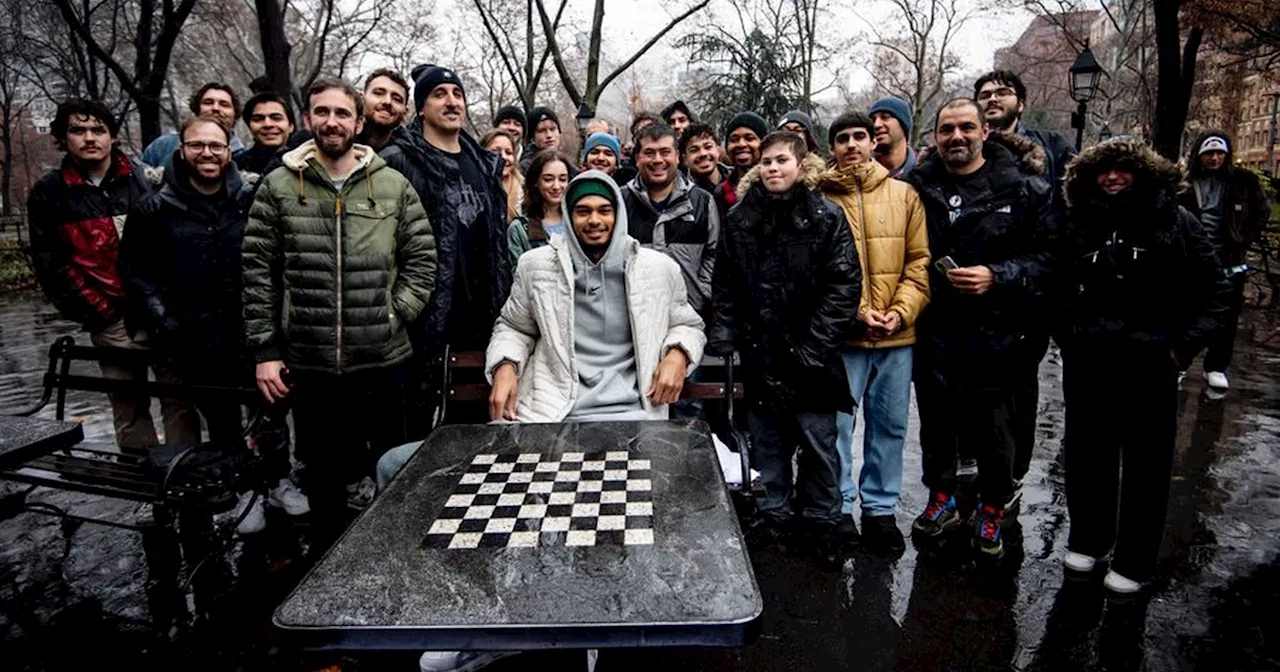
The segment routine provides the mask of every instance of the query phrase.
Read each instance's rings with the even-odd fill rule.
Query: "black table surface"
[[[298,644],[309,648],[450,650],[742,644],[748,637],[763,603],[705,422],[656,422],[446,426],[434,432],[395,478],[276,611],[273,623]],[[478,538],[437,534],[458,503],[455,494],[484,476],[484,462],[520,463],[518,471],[539,460],[550,470],[560,464],[606,457],[648,470],[610,478],[643,478],[627,483],[627,495],[652,502],[635,512],[652,511],[648,519],[627,517],[627,526],[652,530],[598,532],[594,545],[573,531],[524,534],[531,547],[488,546],[490,534],[478,548],[450,548],[446,545],[474,546]],[[550,496],[529,494],[526,504]]]
[[[19,416],[0,415],[0,470],[10,469],[30,460],[57,450],[73,446],[83,440],[83,429],[79,423],[41,419]]]

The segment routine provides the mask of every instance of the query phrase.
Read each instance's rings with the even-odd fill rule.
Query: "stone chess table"
[[[432,433],[399,474],[274,613],[273,623],[294,643],[305,648],[450,650],[576,648],[701,645],[730,646],[744,644],[764,606],[705,422],[663,422],[473,425],[444,426]]]
[[[28,461],[58,450],[71,447],[83,440],[83,429],[79,423],[40,419],[27,417],[0,415],[0,470],[15,468]]]

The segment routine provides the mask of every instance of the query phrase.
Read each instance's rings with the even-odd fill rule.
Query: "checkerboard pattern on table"
[[[537,453],[476,455],[433,523],[422,545],[427,548],[451,548],[625,545],[649,545],[654,544],[652,482],[649,459],[633,459],[627,451],[567,452],[552,460]]]

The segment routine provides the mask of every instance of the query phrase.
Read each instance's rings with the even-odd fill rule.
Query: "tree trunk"
[[[0,133],[0,139],[3,143],[3,173],[0,177],[0,193],[3,199],[0,203],[0,215],[7,217],[12,214],[12,200],[13,136],[12,101],[6,100],[0,110],[0,122],[4,123]]]
[[[260,43],[266,70],[265,74],[273,89],[288,99],[293,99],[294,90],[290,68],[292,46],[289,42],[285,32],[285,17],[279,0],[255,0],[260,34]]]
[[[162,114],[160,101],[158,96],[139,96],[135,101],[139,118],[139,126],[142,138],[142,146],[146,147],[161,134],[162,126]]]
[[[1152,146],[1162,155],[1171,160],[1178,161],[1195,75],[1195,69],[1198,51],[1203,35],[1203,28],[1193,26],[1189,31],[1185,45],[1180,49],[1179,10],[1180,1],[1176,0],[1155,0],[1154,5],[1154,26],[1157,54],[1157,87]]]

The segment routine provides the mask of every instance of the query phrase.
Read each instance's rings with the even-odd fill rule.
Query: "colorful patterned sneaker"
[[[962,517],[958,509],[955,497],[949,493],[937,492],[933,496],[928,506],[916,519],[913,524],[914,530],[925,535],[935,537],[958,525],[962,522]]]
[[[999,558],[1003,556],[1004,551],[1001,531],[1004,513],[1004,509],[980,504],[978,509],[977,526],[977,547],[982,553],[993,558]]]

